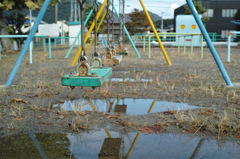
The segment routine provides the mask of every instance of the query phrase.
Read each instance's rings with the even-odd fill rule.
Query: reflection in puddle
[[[131,73],[142,73],[143,72],[150,73],[153,71],[151,70],[138,71],[136,70],[129,70],[127,71],[113,71],[116,73],[120,73],[124,74]]]
[[[132,78],[110,78],[106,81],[117,82],[151,82],[154,80],[150,79],[141,79],[137,80]]]
[[[81,158],[88,159],[102,158],[111,156],[113,158],[152,158],[150,159],[159,158],[219,158],[217,159],[225,158],[239,158],[240,154],[239,147],[239,142],[233,142],[229,141],[219,142],[215,139],[207,139],[201,138],[192,134],[171,134],[167,133],[148,135],[133,132],[129,133],[125,131],[123,132],[109,131],[106,129],[101,129],[101,130],[92,132],[77,134],[35,134],[33,139],[28,135],[0,138],[1,147],[0,148],[0,153],[2,158]]]
[[[186,103],[177,103],[161,101],[156,101],[152,99],[132,99],[114,100],[111,102],[110,100],[106,100],[102,99],[94,100],[79,99],[79,100],[70,101],[66,101],[62,104],[60,105],[61,109],[63,109],[69,111],[76,109],[84,111],[97,111],[101,112],[118,113],[123,113],[135,115],[142,115],[150,113],[163,112],[171,110],[179,110],[196,109],[200,107],[195,106],[191,106]],[[52,107],[58,107],[58,104],[57,104]]]

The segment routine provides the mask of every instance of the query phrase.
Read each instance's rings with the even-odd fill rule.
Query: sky
[[[159,15],[160,16],[161,16],[163,12],[163,19],[169,19],[173,18],[174,13],[174,9],[177,8],[182,5],[186,3],[186,0],[142,0],[147,10]],[[132,12],[134,8],[136,8],[140,10],[143,10],[141,5],[139,1],[140,0],[125,0],[125,13],[128,13]],[[114,4],[117,10],[119,11],[119,0],[114,0]],[[104,2],[104,0],[99,0],[99,2]]]

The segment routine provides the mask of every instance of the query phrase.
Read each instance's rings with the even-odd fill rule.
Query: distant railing
[[[52,37],[45,35],[35,35],[32,42],[30,43],[29,50],[29,63],[32,64],[32,53],[33,47],[41,47],[41,40],[43,43],[42,42],[44,52],[48,51],[47,50],[47,45],[48,47],[49,59],[51,59],[51,47],[53,44],[55,48],[56,48],[58,44],[65,45],[69,45],[69,39],[73,38],[74,39],[77,37]],[[27,35],[0,35],[0,38],[13,38],[11,39],[18,38],[26,38],[29,36]],[[78,39],[78,48],[80,48],[80,44],[81,44],[79,37]],[[2,47],[0,44],[0,59],[1,61],[1,57]],[[52,40],[53,38],[54,42],[52,44]]]

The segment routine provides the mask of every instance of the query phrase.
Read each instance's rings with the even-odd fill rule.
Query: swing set
[[[74,65],[78,57],[78,64],[76,68],[76,71],[68,75],[62,76],[62,86],[70,86],[73,90],[75,86],[88,87],[92,87],[93,89],[97,87],[101,87],[104,83],[109,78],[112,73],[112,67],[103,67],[106,66],[114,66],[120,63],[122,59],[122,55],[128,55],[129,53],[125,47],[124,49],[125,33],[125,20],[124,11],[125,5],[124,0],[122,2],[122,15],[121,19],[114,8],[114,1],[105,0],[101,8],[97,14],[98,5],[96,0],[92,3],[95,16],[95,20],[90,28],[88,33],[91,33],[93,29],[93,24],[95,27],[95,35],[90,43],[87,50],[89,50],[93,40],[95,37],[95,51],[93,55],[93,59],[91,61],[91,65],[88,64],[86,55],[85,46],[84,46],[89,36],[87,34],[84,40],[84,34],[85,33],[81,32],[81,39],[82,45],[79,50],[72,63]],[[102,8],[107,4],[107,8],[104,14],[103,18],[106,17],[108,34],[107,41],[107,46],[106,53],[101,60],[100,55],[97,51],[97,32],[102,22],[102,20],[97,28],[97,20],[101,14]],[[114,44],[114,10],[119,18],[120,24],[120,36],[118,42],[118,48],[116,51]],[[84,22],[84,5],[85,1],[78,0],[81,10],[81,24],[85,23]],[[169,65],[171,64],[159,37],[159,43],[162,50]],[[153,29],[157,33],[155,28],[149,15],[147,11],[145,12]],[[110,20],[112,24],[112,38],[110,43]],[[112,7],[112,11],[110,14],[109,8],[111,2]],[[85,26],[81,25],[81,30],[83,30]],[[140,1],[144,9],[145,8],[141,0]]]
[[[83,32],[81,32],[81,39],[82,45],[78,51],[72,63],[72,67],[78,61],[77,67],[75,72],[73,72],[66,76],[62,77],[62,86],[70,86],[72,89],[76,86],[85,86],[94,88],[102,86],[105,81],[109,78],[112,73],[112,67],[103,67],[101,62],[100,55],[97,51],[97,45],[95,39],[95,51],[93,54],[93,58],[91,61],[91,66],[89,65],[87,60],[85,46],[84,46],[87,41],[89,36],[95,26],[95,38],[97,38],[97,31],[100,27],[97,27],[97,21],[101,14],[107,2],[108,2],[108,8],[111,2],[113,8],[125,33],[123,33],[119,40],[117,54],[128,54],[128,51],[124,47],[124,37],[126,33],[130,42],[136,53],[139,58],[141,57],[138,52],[124,24],[124,15],[121,19],[113,4],[113,0],[105,0],[103,4],[97,14],[97,0],[95,0],[94,6],[95,14],[95,21],[93,21],[92,25],[89,29],[89,31],[85,37],[85,40],[84,37]],[[45,0],[33,26],[24,44],[17,60],[13,68],[5,85],[5,87],[11,86],[13,81],[22,62],[24,57],[35,34],[37,30],[38,26],[44,15],[49,5],[51,0]],[[192,1],[193,0],[186,0],[187,3],[207,43],[214,59],[225,81],[227,86],[233,86],[231,81],[220,59],[202,22]],[[168,64],[171,65],[171,63],[166,52],[158,35],[154,25],[144,5],[142,0],[139,0],[150,24],[159,44],[161,49]],[[78,0],[79,4],[81,7],[81,30],[84,30],[84,4],[87,0]],[[107,13],[106,10],[99,24],[100,26],[102,22]],[[112,47],[108,47],[109,53],[112,48],[112,53],[115,51]],[[123,1],[123,13],[124,11],[124,0]],[[76,41],[78,37],[74,40]]]

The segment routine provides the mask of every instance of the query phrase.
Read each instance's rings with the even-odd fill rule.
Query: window
[[[237,9],[223,9],[222,12],[222,17],[234,17],[237,12]]]
[[[212,9],[207,9],[207,11],[202,15],[209,17],[210,18],[214,16],[214,10]]]
[[[228,35],[230,31],[232,32],[234,30],[222,30],[221,33],[221,38],[228,38]],[[232,34],[231,36],[232,38],[236,38],[238,36],[236,34]]]
[[[222,30],[221,33],[221,38],[227,38],[228,36],[228,34],[229,30]]]

